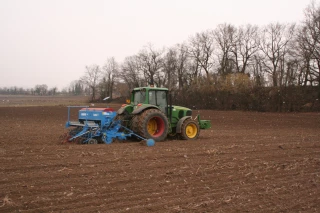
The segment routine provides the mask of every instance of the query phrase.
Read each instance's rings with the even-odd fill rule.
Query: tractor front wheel
[[[133,118],[132,123],[132,129],[138,134],[147,139],[152,139],[156,141],[162,141],[167,137],[168,131],[168,120],[164,113],[157,109],[149,109],[138,115],[137,115]]]
[[[183,123],[181,127],[181,135],[184,140],[193,140],[198,138],[200,131],[199,124],[195,121],[191,119],[186,119]]]

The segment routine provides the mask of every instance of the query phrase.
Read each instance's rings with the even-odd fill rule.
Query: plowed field
[[[231,111],[226,112],[201,110],[202,119],[210,119],[213,125],[212,129],[201,132],[198,140],[190,141],[169,140],[156,143],[155,147],[147,147],[134,142],[92,145],[59,144],[59,136],[65,131],[64,126],[67,116],[67,108],[62,106],[35,106],[31,107],[0,107],[0,212],[320,212],[320,113],[304,113],[286,114]]]

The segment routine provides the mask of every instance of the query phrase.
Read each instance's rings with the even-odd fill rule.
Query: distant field
[[[66,105],[83,104],[87,104],[89,97],[85,96],[42,96],[22,95],[0,95],[0,106],[31,106],[47,106]]]

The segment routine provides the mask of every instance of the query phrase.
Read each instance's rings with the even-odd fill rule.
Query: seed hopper
[[[75,142],[81,144],[91,144],[104,143],[109,144],[116,140],[120,140],[121,141],[126,140],[131,137],[134,137],[144,141],[147,146],[153,146],[156,142],[152,139],[147,139],[137,134],[130,129],[123,125],[117,117],[117,112],[110,108],[90,108],[87,106],[68,106],[68,119],[66,123],[65,127],[69,129],[68,133],[64,137],[64,142]],[[70,114],[72,108],[81,108],[78,112],[78,121],[70,121]]]

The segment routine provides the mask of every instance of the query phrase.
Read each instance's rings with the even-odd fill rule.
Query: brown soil
[[[204,110],[200,111],[202,119],[211,119],[213,125],[212,129],[201,132],[199,139],[195,141],[184,141],[174,140],[156,143],[155,147],[146,147],[134,142],[92,145],[59,144],[59,136],[65,131],[64,126],[67,116],[67,108],[62,106],[43,106],[39,107],[0,107],[1,132],[0,137],[0,212],[145,212],[320,212],[320,113],[279,114],[231,111],[227,112]]]
[[[43,106],[64,105],[76,105],[81,103],[81,105],[88,105],[89,97],[87,96],[69,96],[63,95],[49,96],[45,96],[23,95],[6,95],[0,94],[0,107],[7,106],[5,107],[31,106]]]

